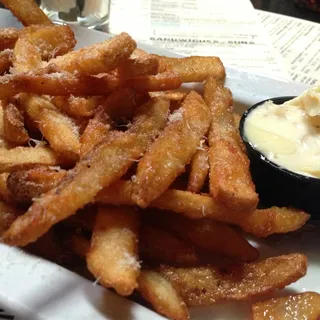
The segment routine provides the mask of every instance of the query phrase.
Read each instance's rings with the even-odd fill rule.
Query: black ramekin
[[[263,205],[270,206],[293,206],[304,210],[311,214],[313,218],[320,218],[320,179],[295,173],[274,163],[253,147],[251,143],[245,135],[244,128],[246,119],[250,112],[265,102],[270,100],[277,104],[281,104],[296,97],[292,96],[285,96],[281,97],[271,98],[260,102],[249,108],[242,116],[240,123],[240,134],[246,147],[248,156],[250,160],[250,168],[253,181],[256,185],[256,189],[259,195],[260,201]]]

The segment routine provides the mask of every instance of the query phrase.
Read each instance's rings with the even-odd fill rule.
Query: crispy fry
[[[13,51],[9,49],[7,49],[5,50],[0,52],[0,76],[7,72],[11,66],[12,64],[12,60],[11,62]]]
[[[72,30],[70,26],[64,25],[42,26],[34,25],[23,29],[20,33],[19,37],[25,34],[27,38],[40,53],[43,60],[47,60],[57,56],[62,55],[67,53],[75,47],[76,41]]]
[[[209,159],[210,171],[209,175],[210,185],[210,192],[213,198],[232,209],[238,210],[243,209],[243,211],[254,210],[258,203],[258,196],[255,191],[255,187],[252,181],[249,169],[250,164],[247,156],[243,153],[239,143],[240,139],[238,129],[234,126],[233,107],[233,101],[231,91],[218,84],[216,79],[211,76],[207,80],[205,84],[204,98],[212,113],[212,121],[209,133]]]
[[[189,313],[184,302],[175,290],[169,281],[166,280],[160,273],[150,270],[142,270],[139,279],[139,286],[138,290],[143,297],[146,301],[150,302],[154,309],[159,313],[170,319],[177,320],[189,320]]]
[[[3,134],[5,139],[11,143],[18,145],[23,145],[27,143],[30,138],[28,133],[24,125],[24,119],[22,115],[15,105],[11,103],[5,106],[3,116],[3,127],[4,131]]]
[[[57,156],[50,148],[46,147],[42,147],[18,147],[8,150],[0,147],[0,172],[11,172],[15,170],[24,168],[29,167],[36,164],[47,165],[55,166],[60,164],[61,160]]]
[[[0,201],[0,236],[8,229],[13,222],[21,213],[19,210],[12,206],[2,201]]]
[[[127,296],[131,294],[138,285],[137,280],[140,273],[140,265],[138,261],[138,248],[137,243],[138,239],[139,219],[138,211],[130,207],[109,207],[105,208],[101,207],[98,210],[96,221],[94,226],[90,248],[86,259],[88,268],[100,283],[106,287],[112,287],[121,295]]]
[[[74,169],[70,170],[66,176],[58,186],[42,196],[29,208],[28,212],[15,221],[15,222],[3,236],[2,239],[5,243],[12,245],[18,245],[22,246],[34,241],[48,230],[54,224],[74,214],[77,210],[93,200],[98,191],[118,180],[128,169],[131,165],[133,161],[137,160],[148,147],[151,141],[158,135],[160,130],[164,127],[169,107],[167,100],[162,100],[154,99],[139,108],[134,124],[126,133],[118,132],[114,132],[113,136],[107,142],[98,146],[84,158],[78,162]],[[42,214],[45,209],[46,215]]]
[[[13,49],[15,44],[19,37],[19,32],[21,31],[15,28],[0,28],[0,50]]]
[[[49,63],[55,65],[61,70],[73,73],[74,72],[85,74],[96,74],[108,72],[114,70],[119,65],[128,59],[136,47],[135,41],[126,33],[122,33],[106,41],[77,50],[51,60]]]
[[[162,56],[150,55],[159,59],[159,72],[172,71],[177,72],[181,76],[182,82],[201,82],[205,80],[209,75],[213,76],[216,80],[223,80],[225,77],[225,70],[223,65],[221,61],[218,57],[212,57],[194,56],[182,58],[171,58]]]
[[[43,94],[56,96],[67,95],[81,96],[92,95],[102,95],[107,94],[111,91],[124,85],[124,80],[108,74],[104,74],[100,76],[91,76],[78,74],[62,73],[55,72],[46,74],[44,69],[38,73],[27,73],[7,75],[0,77],[0,99],[7,99],[19,93],[24,92],[38,94]]]
[[[27,170],[22,170],[11,173],[8,178],[6,183],[11,195],[16,201],[30,203],[33,199],[50,190],[56,186],[66,174],[66,171],[60,169],[42,166],[38,166]]]
[[[80,149],[80,157],[82,157],[86,154],[93,149],[94,146],[100,143],[105,140],[108,134],[111,127],[111,120],[102,107],[91,120],[90,119],[86,128],[81,136],[80,141],[81,144]]]
[[[57,151],[57,154],[68,160],[73,161],[77,159],[80,152],[80,145],[78,128],[72,120],[72,119],[59,112],[49,98],[32,95],[20,95],[20,101],[30,118],[37,122],[40,130],[43,135],[48,141],[53,150]]]
[[[169,189],[150,204],[150,207],[176,212],[192,219],[197,219],[208,218],[217,221],[231,224],[239,226],[245,231],[259,237],[266,237],[275,233],[286,233],[297,230],[303,226],[308,220],[310,216],[302,210],[291,208],[286,208],[272,207],[268,209],[257,209],[251,212],[241,213],[226,208],[217,203],[212,197],[205,195],[199,195],[186,191]],[[133,185],[131,181],[126,181],[120,180],[112,186],[100,191],[95,200],[99,203],[122,205],[133,205],[132,192]]]
[[[158,61],[159,60],[154,57],[148,56],[144,57],[139,57],[125,61],[117,68],[119,76],[123,78],[133,78],[138,76],[149,75],[154,75],[158,73]]]
[[[90,117],[94,115],[96,108],[100,105],[105,101],[105,97],[103,96],[82,97],[66,96],[58,96],[53,98],[53,102],[57,108],[71,116],[78,117]]]
[[[275,298],[261,302],[255,303],[252,307],[252,320],[284,320],[282,319],[291,320],[305,319],[308,320],[318,320],[320,315],[320,294],[313,292],[304,292],[304,293],[292,295],[284,297]]]
[[[225,224],[219,223],[208,219],[192,220],[184,217],[160,211],[159,213],[150,214],[150,219],[154,225],[161,226],[179,236],[179,237],[210,254],[216,254],[223,255],[245,261],[253,261],[257,259],[259,255],[258,250],[249,244],[249,243],[240,232]]]
[[[6,172],[0,174],[0,200],[2,200],[7,203],[13,203],[13,198],[11,193],[7,186],[7,179],[9,175],[10,174]]]
[[[263,261],[243,264],[220,269],[214,266],[195,268],[177,268],[166,266],[160,267],[160,272],[169,280],[188,306],[192,306],[211,305],[219,302],[232,300],[243,301],[247,300],[256,296],[272,293],[277,289],[281,289],[303,277],[306,273],[307,263],[307,259],[303,254],[292,254],[269,258]]]
[[[192,158],[190,165],[190,171],[188,185],[187,190],[191,192],[198,193],[201,191],[207,178],[208,172],[209,172],[208,153],[208,147],[206,146],[201,146],[196,152]]]
[[[4,6],[8,8],[19,21],[25,26],[36,24],[41,25],[51,25],[52,23],[50,20],[40,8],[34,0],[1,0]]]
[[[187,93],[185,92],[178,91],[174,91],[168,90],[168,91],[150,92],[149,93],[150,96],[153,97],[160,97],[165,98],[171,101],[175,101],[179,102],[183,100],[187,95]]]
[[[145,207],[165,191],[175,179],[178,176],[185,170],[185,166],[189,163],[199,144],[201,137],[205,134],[209,127],[211,119],[209,112],[200,95],[193,91],[185,99],[180,109],[170,116],[170,122],[158,139],[153,143],[151,147],[141,160],[138,165],[136,177],[133,188],[133,198],[139,206]]]
[[[128,87],[140,92],[157,91],[176,89],[180,87],[182,83],[181,77],[175,72],[171,71],[166,72],[157,74],[158,75],[141,76],[129,79],[126,80],[124,86]]]
[[[188,266],[195,265],[200,263],[200,259],[197,255],[193,246],[186,243],[182,240],[176,237],[168,232],[164,230],[147,225],[143,225],[140,229],[140,235],[139,239],[140,245],[140,254],[143,260],[146,260],[150,263],[158,262],[161,263],[167,263],[177,265]]]
[[[103,107],[107,113],[113,120],[117,121],[125,119],[127,120],[131,120],[137,107],[147,102],[149,98],[147,93],[139,93],[134,90],[130,88],[120,88],[113,91],[107,98],[104,103]]]

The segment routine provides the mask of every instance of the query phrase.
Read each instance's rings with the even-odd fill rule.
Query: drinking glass
[[[41,9],[47,14],[50,19],[56,22],[71,24],[75,24],[83,26],[89,28],[95,28],[103,26],[108,24],[110,7],[110,0],[41,0],[40,5]]]

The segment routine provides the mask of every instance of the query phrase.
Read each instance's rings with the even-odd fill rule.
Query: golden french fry
[[[26,170],[22,170],[11,173],[8,178],[6,182],[7,187],[12,197],[15,201],[29,203],[35,198],[48,191],[55,187],[61,180],[66,174],[66,171],[59,168],[41,166],[40,166]]]
[[[312,320],[318,320],[320,315],[320,294],[313,292],[302,292],[304,293],[296,294],[292,295],[283,297],[275,298],[261,302],[254,303],[252,307],[252,320],[284,320],[282,319],[291,320],[301,319]]]
[[[158,59],[155,58],[150,56],[145,56],[147,57],[139,57],[132,59],[132,58],[125,61],[120,65],[119,65],[117,69],[118,73],[121,78],[133,78],[138,76],[149,75],[154,75],[158,73]]]
[[[100,95],[104,95],[110,93],[111,91],[124,85],[124,80],[109,74],[105,74],[97,76],[84,75],[80,74],[73,74],[65,72],[61,73],[60,72],[46,73],[46,69],[41,69],[38,73],[32,72],[17,74],[11,74],[0,77],[0,99],[5,99],[10,98],[15,95],[22,92],[37,94],[43,95],[42,94],[55,96],[72,95],[77,96]]]
[[[80,145],[78,128],[71,118],[70,118],[58,111],[49,98],[32,95],[20,95],[20,101],[30,118],[34,120],[37,123],[40,130],[43,135],[48,141],[53,150],[60,156],[67,160],[72,162],[76,160],[80,152]]]
[[[25,26],[36,24],[39,25],[51,25],[52,23],[50,20],[40,8],[34,0],[1,0],[4,6],[8,8],[19,21]]]
[[[50,60],[49,63],[55,65],[61,70],[73,73],[74,72],[85,74],[97,74],[111,71],[118,67],[119,65],[128,59],[136,47],[135,41],[126,33],[122,33],[108,40],[74,51]]]
[[[12,60],[11,62],[13,51],[9,49],[7,49],[3,51],[0,51],[0,76],[7,72],[10,68],[12,64]]]
[[[9,175],[9,173],[5,172],[0,174],[0,200],[2,200],[7,203],[13,203],[13,197],[10,191],[7,186],[7,179]]]
[[[185,92],[178,91],[174,91],[168,90],[168,91],[150,92],[149,93],[150,96],[153,97],[165,98],[171,101],[177,102],[181,102],[187,95],[187,93]]]
[[[55,166],[61,164],[61,160],[57,156],[53,150],[47,147],[18,147],[8,150],[0,147],[0,172],[11,172],[17,169],[20,169],[32,166],[38,164]]]
[[[164,278],[161,274],[155,271],[149,270],[142,270],[139,279],[139,285],[138,290],[144,299],[150,303],[155,310],[157,312],[161,314],[170,319],[177,320],[189,320],[189,313],[184,302],[173,287],[169,281]]]
[[[57,108],[62,111],[71,116],[76,117],[90,117],[94,115],[96,109],[107,99],[103,96],[82,97],[66,96],[56,96],[58,97],[53,97],[52,101]]]
[[[190,169],[188,185],[187,190],[191,192],[198,193],[201,191],[204,185],[208,175],[209,170],[208,147],[206,146],[200,146],[192,158],[190,165]]]
[[[4,138],[9,142],[16,145],[23,145],[27,143],[30,138],[28,133],[24,125],[24,119],[21,113],[15,105],[10,103],[4,107],[3,120],[3,127],[4,131],[3,134]]]
[[[92,119],[90,119],[86,128],[81,136],[80,141],[81,144],[80,149],[80,157],[83,157],[97,145],[106,139],[108,134],[111,127],[111,120],[105,112],[105,110],[101,108]]]
[[[2,201],[0,201],[0,236],[8,229],[13,222],[21,213],[18,209]]]
[[[217,222],[207,219],[192,220],[184,217],[161,211],[162,212],[150,214],[150,219],[153,225],[156,225],[172,232],[187,242],[204,251],[210,254],[224,255],[244,261],[253,261],[257,259],[259,255],[259,251],[248,242],[240,231],[236,230],[229,225]],[[164,249],[169,250],[166,245]]]
[[[238,211],[243,210],[243,211],[254,210],[258,203],[258,196],[255,191],[255,187],[252,181],[249,168],[250,163],[247,157],[243,152],[239,143],[240,139],[238,129],[234,126],[233,105],[232,95],[229,89],[223,87],[223,85],[219,85],[214,77],[210,76],[205,83],[204,98],[212,113],[212,121],[209,133],[208,144],[209,142],[209,162],[210,170],[209,174],[210,186],[210,192],[213,198],[227,206]]]
[[[169,103],[165,100],[154,99],[139,108],[132,127],[126,132],[114,132],[110,139],[93,150],[78,162],[74,169],[70,170],[66,176],[58,186],[50,191],[44,194],[29,208],[28,212],[23,215],[12,224],[8,231],[2,236],[2,241],[11,245],[18,245],[23,246],[34,241],[42,235],[56,223],[76,213],[78,209],[91,202],[99,191],[104,187],[109,186],[125,174],[133,162],[140,158],[142,153],[146,150],[151,142],[165,125],[169,107]],[[46,215],[42,214],[45,209]]]
[[[211,119],[209,111],[201,96],[193,91],[185,99],[180,109],[179,109],[168,118],[170,122],[158,139],[153,143],[138,165],[136,177],[133,188],[133,198],[139,206],[146,207],[151,202],[162,194],[179,175],[185,170],[185,166],[190,163],[192,156],[196,151],[202,136],[205,134],[209,127]]]
[[[202,195],[196,194],[186,191],[172,189],[168,189],[158,198],[151,203],[150,207],[176,212],[192,219],[199,219],[208,218],[217,221],[239,226],[245,231],[259,237],[266,237],[272,234],[279,233],[286,233],[300,229],[309,219],[310,215],[300,209],[272,207],[268,209],[258,209],[248,212],[239,212],[223,207],[208,195]],[[120,180],[110,187],[102,190],[96,195],[96,202],[100,203],[120,205],[133,205],[132,193],[133,185],[131,181]]]
[[[138,286],[137,280],[140,273],[140,264],[138,260],[138,233],[140,221],[138,211],[130,207],[99,207],[93,232],[89,251],[86,258],[87,264],[90,271],[100,283],[106,287],[112,287],[121,295],[127,296],[131,294]]]
[[[20,30],[16,28],[0,28],[0,50],[13,49],[16,42],[19,37],[19,34]]]
[[[307,259],[304,255],[297,253],[287,255],[272,257],[262,261],[220,268],[215,266],[186,268],[176,268],[168,266],[164,266],[160,268],[160,273],[169,280],[188,306],[193,306],[210,305],[221,302],[234,300],[239,301],[245,301],[251,298],[274,292],[277,289],[281,289],[303,277],[306,273],[307,265]]]
[[[210,75],[219,80],[223,80],[225,77],[225,70],[221,60],[217,57],[192,56],[183,58],[171,58],[162,56],[150,55],[159,59],[159,72],[172,71],[176,72],[181,76],[182,82],[202,82]]]
[[[147,225],[143,225],[140,229],[139,240],[139,245],[141,258],[150,262],[168,263],[170,264],[186,266],[195,265],[200,263],[200,259],[197,255],[193,246],[188,244],[175,236],[164,230]]]

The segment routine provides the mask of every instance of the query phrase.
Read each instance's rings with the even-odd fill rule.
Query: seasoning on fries
[[[273,257],[258,262],[259,250],[249,243],[242,231],[261,237],[298,230],[310,219],[307,213],[295,208],[278,208],[256,209],[258,198],[250,176],[249,165],[238,131],[239,117],[233,113],[232,93],[224,85],[225,69],[219,57],[197,57],[173,58],[153,55],[136,48],[137,44],[128,34],[123,33],[103,42],[74,51],[76,40],[71,27],[54,25],[33,0],[0,0],[26,27],[20,30],[12,28],[0,29],[0,240],[7,245],[17,246],[61,264],[65,261],[71,269],[124,296],[137,292],[159,313],[173,320],[189,320],[188,306],[210,305],[231,300],[249,300],[285,287],[305,276],[308,258],[298,253]],[[253,319],[262,319],[266,307],[274,317],[282,314],[285,303],[296,306],[301,315],[313,316],[318,310],[312,300],[317,302],[318,294],[299,295],[296,304],[294,298],[281,298],[256,304],[252,308]],[[181,87],[183,82],[196,82],[204,87],[204,94]],[[306,311],[300,307],[305,301],[314,307]]]

